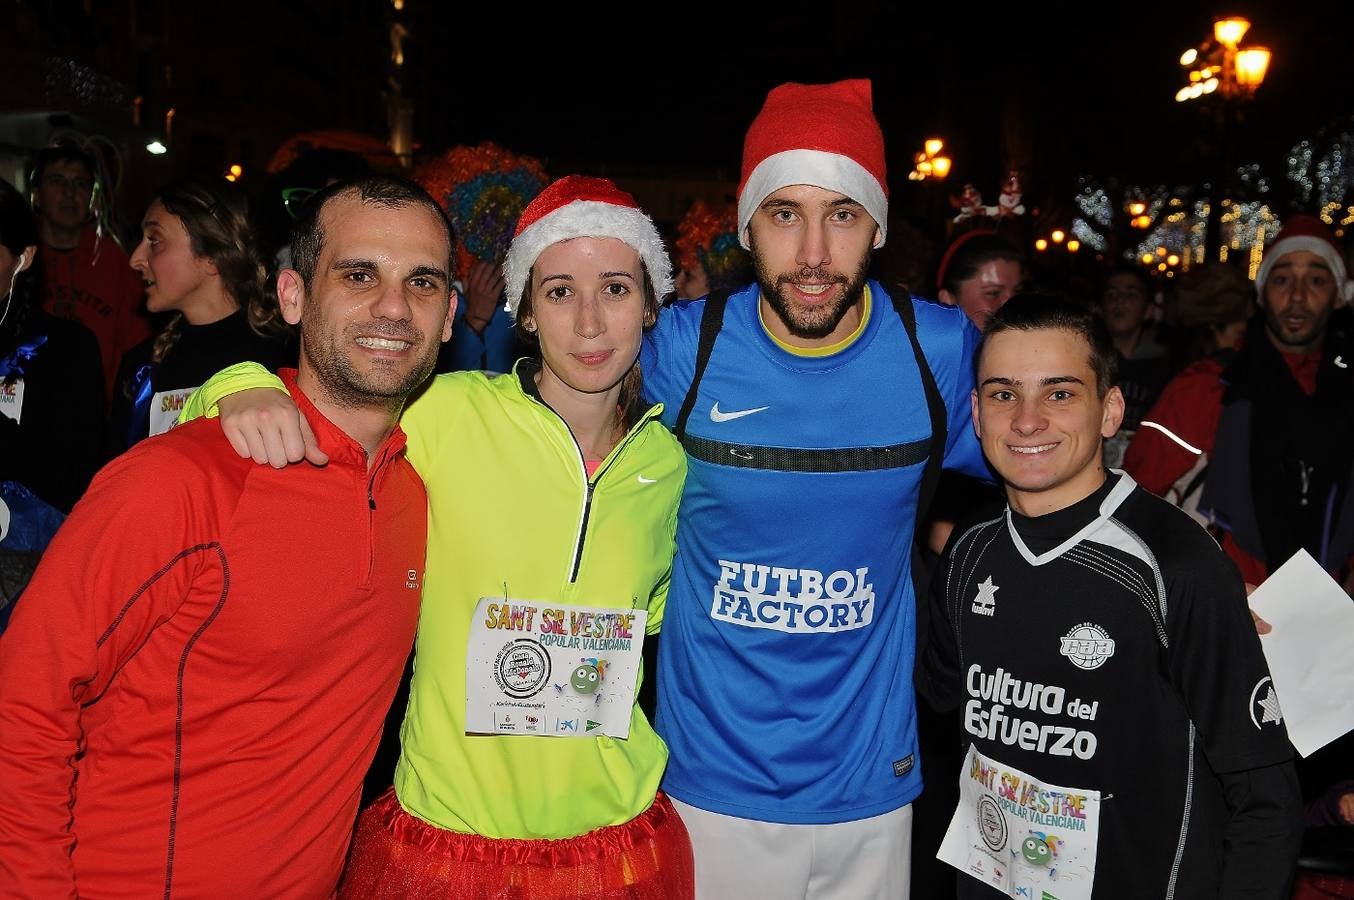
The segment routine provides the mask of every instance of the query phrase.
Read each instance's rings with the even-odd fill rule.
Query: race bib
[[[936,857],[1011,897],[1039,900],[1091,900],[1100,816],[1100,792],[1043,783],[1025,773],[984,757],[971,744],[960,777],[960,801]]]
[[[569,606],[545,602],[480,598],[472,619],[467,656],[466,683],[467,690],[466,733],[527,735],[547,737],[593,737],[601,734],[627,739],[647,617],[647,610]]]
[[[20,423],[24,396],[24,379],[20,377],[10,381],[0,381],[0,414],[11,419],[16,423]]]
[[[155,393],[151,399],[149,413],[149,437],[167,432],[176,424],[179,415],[187,399],[198,388],[194,387]]]

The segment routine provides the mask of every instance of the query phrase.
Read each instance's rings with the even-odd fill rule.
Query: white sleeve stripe
[[[1204,451],[1193,446],[1171,431],[1158,423],[1147,420],[1142,420],[1139,427],[1146,427],[1154,429],[1160,432],[1175,443],[1186,450],[1196,455],[1202,455]]]

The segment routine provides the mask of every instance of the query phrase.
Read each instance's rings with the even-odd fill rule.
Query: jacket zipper
[[[374,496],[374,485],[380,471],[389,462],[389,454],[384,452],[384,447],[377,450],[377,457],[370,467],[370,471],[366,479],[367,515],[366,542],[367,546],[368,566],[366,580],[368,586],[372,581],[374,573],[375,555],[375,514],[377,506]]]
[[[585,458],[580,444],[563,418],[543,401],[536,401],[558,419],[569,436],[576,452],[585,484],[585,490],[579,526],[576,536],[568,584],[573,585],[577,581],[596,484],[618,455],[618,451],[658,412],[659,407],[650,408],[612,450],[592,477],[588,477]]]

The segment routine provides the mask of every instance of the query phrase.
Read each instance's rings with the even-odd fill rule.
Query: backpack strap
[[[910,296],[891,298],[896,312],[902,321],[912,347],[925,393],[931,426],[930,448],[920,490],[917,517],[919,521],[925,517],[936,489],[947,442],[947,415],[942,397],[918,339],[915,313]],[[712,293],[706,299],[701,319],[694,373],[674,427],[674,433],[680,442],[685,438],[686,426],[695,405],[700,383],[712,353],[715,341],[722,327],[724,315],[730,294],[726,291]]]
[[[911,296],[891,297],[894,308],[902,321],[912,347],[922,381],[931,423],[931,436],[930,449],[922,479],[917,509],[917,521],[921,523],[925,519],[936,490],[947,444],[947,417],[945,405],[919,341],[915,313]]]
[[[730,295],[730,291],[717,291],[707,296],[701,319],[694,373],[689,388],[679,412],[674,428],[674,433],[679,442],[685,438],[686,425],[696,401],[700,383],[710,358],[716,338],[721,330],[725,311]]]

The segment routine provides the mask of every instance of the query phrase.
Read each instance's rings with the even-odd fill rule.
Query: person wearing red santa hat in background
[[[1222,545],[1250,584],[1257,584],[1300,549],[1305,549],[1335,577],[1348,579],[1354,554],[1354,492],[1350,491],[1354,456],[1354,407],[1348,400],[1354,393],[1354,323],[1346,306],[1354,294],[1343,257],[1322,221],[1302,213],[1291,217],[1264,255],[1256,280],[1262,314],[1250,323],[1238,356],[1225,366],[1214,358],[1195,364],[1167,384],[1156,404],[1147,412],[1124,458],[1124,469],[1146,488],[1166,497],[1188,495],[1187,481],[1204,484],[1198,508],[1221,534]]]
[[[687,900],[693,893],[693,853],[682,821],[658,786],[669,752],[638,706],[640,644],[662,624],[674,548],[674,527],[687,464],[680,446],[641,397],[638,358],[643,333],[655,323],[661,297],[673,289],[670,261],[654,223],[628,194],[606,179],[570,175],[549,185],[522,212],[502,269],[508,306],[524,338],[539,345],[539,358],[523,358],[504,376],[471,371],[439,375],[402,415],[410,461],[424,478],[429,498],[429,551],[410,693],[393,787],[361,815],[339,896],[355,898],[508,897],[535,900]],[[570,625],[598,608],[647,613],[643,630],[634,628],[631,669],[616,665],[620,651],[574,653],[567,668],[530,634],[561,623],[548,637],[569,640]],[[269,389],[221,399],[223,428],[232,435],[240,405],[286,407],[286,398]],[[247,383],[236,366],[230,387],[277,387],[261,369]],[[537,609],[532,621],[512,617],[512,607]]]

